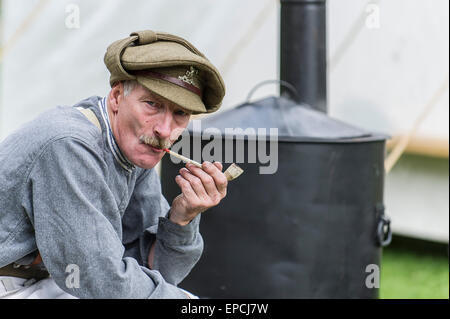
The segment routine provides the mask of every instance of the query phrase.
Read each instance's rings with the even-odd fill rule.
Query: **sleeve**
[[[200,215],[198,216],[186,226],[181,226],[170,221],[167,217],[170,207],[167,201],[161,191],[161,185],[159,177],[154,169],[146,172],[138,181],[129,205],[125,213],[124,220],[124,240],[132,247],[136,247],[136,242],[139,242],[141,261],[144,266],[148,267],[148,255],[152,244],[156,241],[153,262],[153,269],[161,273],[164,279],[171,284],[178,285],[189,273],[201,257],[203,250],[203,240],[199,232]],[[143,230],[139,235],[139,239],[134,241],[135,244],[130,244],[137,235],[133,237],[132,232],[137,229]]]
[[[177,287],[166,282],[160,272],[140,266],[134,258],[124,257],[124,248],[121,238],[121,219],[116,200],[107,183],[107,165],[94,149],[80,139],[72,137],[64,137],[51,142],[44,148],[32,167],[27,180],[29,204],[32,208],[29,214],[35,230],[36,243],[42,257],[45,266],[58,286],[69,294],[81,298],[186,298],[185,294]],[[74,269],[78,270],[78,285],[68,284],[68,269]]]

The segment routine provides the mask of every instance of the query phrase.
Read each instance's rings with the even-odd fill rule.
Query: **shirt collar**
[[[106,100],[106,96],[99,101],[98,105],[100,109],[104,123],[107,129],[107,138],[110,150],[118,163],[126,170],[130,173],[135,167],[125,156],[121,151],[117,144],[112,131],[109,118],[107,105]]]

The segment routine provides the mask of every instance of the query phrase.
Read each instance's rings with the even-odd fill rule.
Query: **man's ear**
[[[113,86],[110,92],[109,97],[109,104],[111,109],[113,113],[117,113],[118,111],[119,105],[124,97],[124,87],[122,82],[116,82]]]

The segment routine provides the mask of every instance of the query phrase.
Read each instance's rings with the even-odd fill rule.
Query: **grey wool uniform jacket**
[[[57,285],[69,294],[81,298],[187,298],[186,294],[176,287],[191,270],[200,257],[203,249],[203,241],[199,231],[199,215],[185,227],[172,223],[167,217],[170,207],[161,192],[161,185],[156,169],[145,170],[137,167],[127,170],[117,162],[108,143],[108,130],[100,111],[100,97],[90,97],[71,107],[57,107],[42,114],[13,133],[0,143],[0,267],[25,258],[39,250],[45,266]],[[77,265],[79,270],[79,287],[66,286],[68,265]],[[79,111],[75,107],[89,108],[95,113],[102,127],[102,132]],[[149,270],[147,262],[150,246],[156,240],[153,268]]]

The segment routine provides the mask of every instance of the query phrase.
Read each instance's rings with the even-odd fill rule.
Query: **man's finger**
[[[178,184],[182,191],[182,192],[185,196],[186,197],[194,198],[198,198],[197,194],[196,194],[191,185],[189,181],[184,178],[183,176],[179,175],[177,175],[175,179],[176,183]]]
[[[206,199],[208,196],[208,194],[204,187],[203,182],[200,178],[192,173],[192,172],[185,168],[181,168],[183,169],[180,169],[180,173],[190,184],[192,188],[196,194],[198,198],[201,198]]]
[[[214,179],[215,183],[216,186],[218,190],[222,195],[223,197],[224,195],[225,197],[227,184],[228,182],[225,175],[222,173],[221,168],[218,167],[218,165],[222,166],[221,163],[215,162],[214,164],[207,162],[203,162],[205,163],[202,163],[203,170],[210,175]]]
[[[213,176],[209,175],[205,170],[194,166],[188,166],[189,168],[190,173],[191,173],[200,179],[207,194],[210,198],[214,198],[219,197],[221,198],[221,195],[216,185],[216,181],[214,180]],[[205,165],[204,163],[203,166]]]
[[[215,162],[213,163],[221,172],[223,168],[223,165],[219,162]]]

